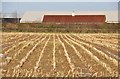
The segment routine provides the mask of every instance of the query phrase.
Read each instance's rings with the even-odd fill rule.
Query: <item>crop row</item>
[[[117,67],[118,69],[118,65],[117,50],[114,54],[111,50],[115,50],[117,49],[116,44],[115,44],[111,42],[116,42],[115,40],[106,43],[105,44],[106,40],[101,40],[101,37],[105,36],[99,35],[100,38],[99,38],[94,35],[87,35],[88,37],[76,34],[48,34],[50,33],[42,34],[34,34],[30,33],[32,34],[22,34],[19,36],[15,36],[17,35],[16,33],[14,38],[13,36],[14,34],[7,36],[5,36],[12,39],[7,39],[2,45],[4,45],[9,43],[13,46],[7,47],[9,48],[3,47],[3,54],[12,58],[7,64],[8,65],[3,66],[3,75],[6,76],[10,76],[14,77],[19,76],[30,76],[34,77],[39,76],[49,76],[47,77],[54,76],[59,76],[57,77],[64,76],[77,76],[81,77],[86,76],[118,76]],[[115,48],[109,47],[107,47],[107,43],[109,45],[111,45]],[[98,39],[102,41],[103,44],[100,44],[100,42],[95,40],[99,40]],[[15,41],[8,41],[13,39],[15,39],[17,40]],[[116,36],[112,36],[112,38],[116,39]],[[99,48],[103,46],[103,50]],[[108,34],[107,37],[110,38],[110,37]],[[26,74],[21,74],[24,73],[25,73],[26,70]],[[18,39],[15,38],[20,38]]]

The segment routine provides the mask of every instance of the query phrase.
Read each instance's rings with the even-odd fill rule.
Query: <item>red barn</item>
[[[101,24],[105,23],[106,18],[105,15],[74,15],[76,16],[68,15],[44,15],[43,19],[43,23],[47,23],[60,24]]]

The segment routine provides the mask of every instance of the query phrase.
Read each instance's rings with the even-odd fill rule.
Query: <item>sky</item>
[[[5,13],[10,13],[15,12],[15,11],[19,13],[23,13],[27,11],[111,11],[118,10],[118,3],[116,2],[2,2],[2,12]]]
[[[0,0],[3,2],[118,2],[120,0]]]

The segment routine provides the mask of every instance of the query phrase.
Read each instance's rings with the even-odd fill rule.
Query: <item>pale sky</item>
[[[0,0],[3,2],[116,2],[120,1],[120,0]]]
[[[118,3],[116,2],[3,2],[2,5],[3,13],[11,13],[16,11],[16,12],[20,13],[20,14],[25,12],[28,11],[114,11],[118,10]]]

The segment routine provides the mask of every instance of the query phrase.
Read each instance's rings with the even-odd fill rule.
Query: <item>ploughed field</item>
[[[74,77],[91,77],[95,76],[100,77],[117,77],[118,75],[118,35],[116,34],[87,34],[67,33],[3,33],[2,36],[2,53],[7,57],[9,57],[9,60],[3,61],[3,68],[2,72],[4,77],[69,77],[67,76]]]

